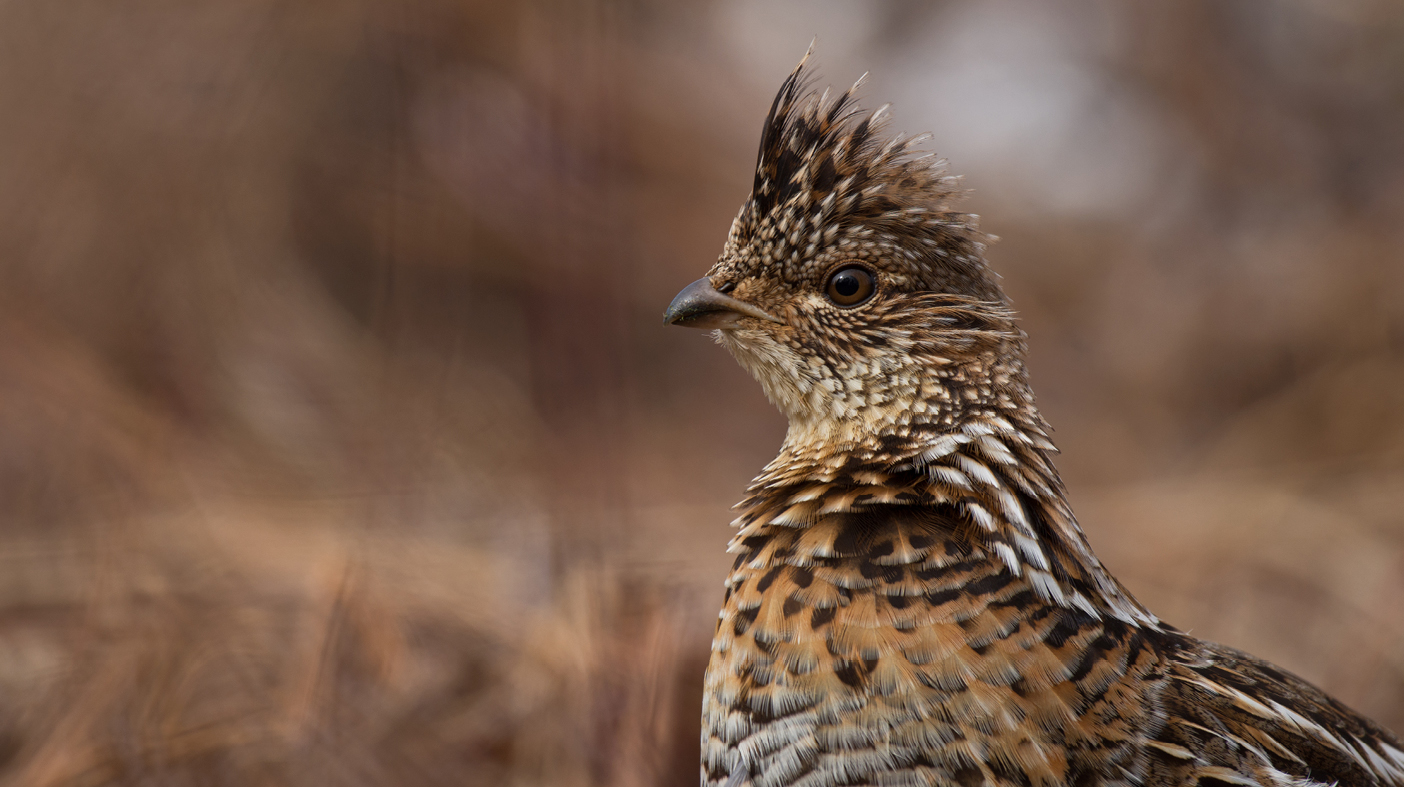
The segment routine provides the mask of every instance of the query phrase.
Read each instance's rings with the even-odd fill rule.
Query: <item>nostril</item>
[[[736,285],[735,281],[728,281],[716,288],[719,293],[728,294],[735,289]]]

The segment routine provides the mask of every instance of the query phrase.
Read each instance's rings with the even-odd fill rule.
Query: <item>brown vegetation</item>
[[[647,783],[695,779],[701,669],[725,571],[728,507],[778,445],[784,426],[750,379],[699,334],[664,329],[658,316],[675,291],[707,269],[748,186],[757,130],[771,92],[826,17],[809,6],[776,6],[783,23],[737,33],[736,4],[404,2],[17,2],[0,5],[0,779],[22,783]],[[826,78],[840,85],[870,67],[869,105],[894,100],[897,130],[942,123],[929,147],[951,158],[1000,241],[991,252],[1031,336],[1033,380],[1060,445],[1073,502],[1101,558],[1166,621],[1282,663],[1397,731],[1404,730],[1404,39],[1404,9],[1388,2],[1058,6],[1063,65],[1086,78],[1072,137],[1139,138],[1135,156],[1090,185],[971,153],[969,165],[940,129],[979,125],[981,108],[1012,98],[922,72],[922,53],[959,50],[964,36],[1016,27],[1029,8],[986,4],[873,3],[863,41],[817,49]],[[760,36],[768,49],[758,61],[734,56]]]

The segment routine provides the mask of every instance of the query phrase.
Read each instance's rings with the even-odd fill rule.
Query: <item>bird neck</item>
[[[1122,587],[1094,555],[1067,501],[1065,490],[1050,456],[1058,450],[1047,437],[1045,424],[1029,401],[1007,408],[991,407],[967,411],[959,418],[908,419],[902,429],[863,434],[858,430],[837,443],[829,436],[816,440],[806,431],[792,428],[779,454],[752,483],[735,524],[740,529],[729,550],[738,553],[779,533],[834,525],[834,516],[901,517],[911,506],[948,513],[959,537],[1030,584],[1044,601],[1093,615],[1156,627],[1159,622]],[[838,556],[822,537],[811,537],[815,557]]]

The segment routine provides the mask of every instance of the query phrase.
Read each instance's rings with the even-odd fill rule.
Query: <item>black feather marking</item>
[[[756,591],[763,593],[770,587],[776,578],[784,569],[784,565],[773,567],[763,575],[757,583]]]
[[[835,671],[836,675],[844,684],[854,687],[861,686],[864,682],[865,677],[857,665],[850,663],[846,663]]]
[[[739,636],[744,634],[755,621],[759,612],[759,607],[756,608],[744,609],[737,611],[733,627],[733,631],[735,635]]]

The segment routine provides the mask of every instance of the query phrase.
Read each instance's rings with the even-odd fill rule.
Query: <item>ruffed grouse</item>
[[[706,783],[1043,785],[1064,784],[1392,784],[1404,781],[1404,753],[1393,735],[1292,674],[1239,651],[1194,638],[1158,621],[1096,558],[1070,510],[1024,367],[1025,339],[984,256],[974,217],[951,210],[955,186],[906,140],[879,138],[881,110],[868,115],[854,110],[854,89],[834,99],[808,91],[803,62],[782,86],[764,123],[754,184],[709,275],[684,289],[666,311],[666,323],[707,328],[759,382],[790,423],[781,452],[750,486],[730,549],[738,555],[727,589],[705,682],[701,772]]]

